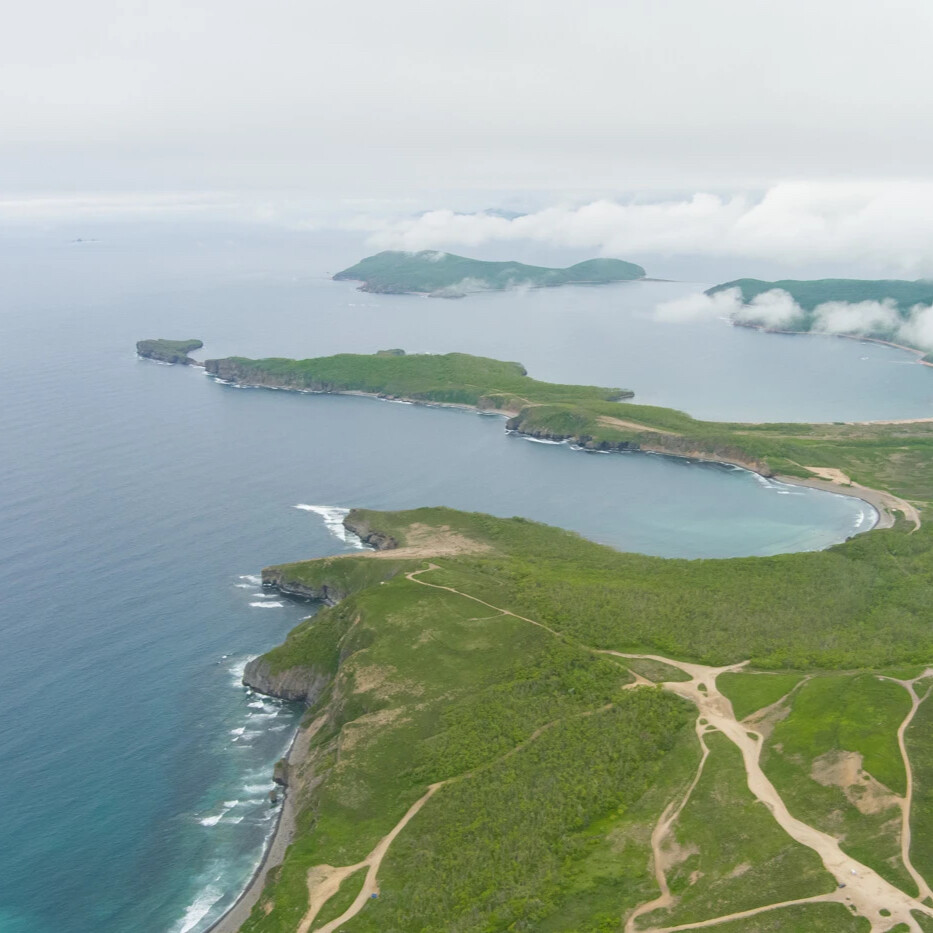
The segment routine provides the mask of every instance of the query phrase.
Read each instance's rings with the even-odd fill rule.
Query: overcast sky
[[[295,0],[35,0],[8,9],[0,40],[0,221],[33,217],[148,214],[236,217],[275,223],[320,223],[324,208],[351,211],[381,245],[441,248],[521,238],[616,253],[643,250],[823,257],[874,256],[880,266],[933,273],[933,126],[928,109],[933,80],[933,4],[926,0],[892,0],[883,6],[866,0],[434,0],[348,0],[312,3]],[[467,225],[450,211],[497,206],[531,210],[535,218],[512,225],[485,220]],[[437,209],[428,219],[410,219],[420,209]]]
[[[403,196],[410,191],[462,189],[585,191],[757,186],[788,178],[924,176],[930,172],[933,123],[928,117],[933,74],[933,5],[926,0],[891,0],[883,6],[863,0],[489,0],[345,0],[333,2],[215,0],[35,0],[8,8],[0,38],[0,163],[4,190],[286,188],[364,196]]]

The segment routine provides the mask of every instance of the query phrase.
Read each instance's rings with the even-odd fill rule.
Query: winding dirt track
[[[730,921],[800,904],[839,902],[870,921],[872,933],[882,933],[901,923],[912,933],[924,933],[912,911],[933,918],[933,909],[921,901],[931,893],[928,885],[909,860],[910,836],[909,817],[912,798],[912,774],[903,736],[923,698],[917,696],[912,681],[899,681],[912,695],[912,708],[897,732],[907,774],[907,792],[903,805],[902,855],[905,865],[921,891],[919,898],[911,897],[841,850],[838,840],[791,815],[781,797],[762,769],[759,760],[764,737],[751,723],[738,722],[729,700],[717,690],[716,681],[720,673],[740,671],[748,662],[718,667],[689,663],[655,655],[635,654],[588,648],[595,653],[622,658],[654,660],[677,668],[691,677],[690,681],[666,682],[660,686],[694,703],[698,710],[696,731],[704,753],[693,780],[682,799],[666,808],[655,827],[651,840],[655,873],[661,896],[637,908],[627,919],[625,933],[669,933],[711,927]],[[795,841],[815,851],[839,885],[836,891],[813,897],[781,902],[687,924],[661,928],[636,928],[637,917],[670,904],[672,899],[664,871],[663,841],[689,799],[700,778],[708,753],[702,733],[715,730],[721,732],[737,746],[744,761],[749,791],[766,806],[778,823]],[[319,929],[318,933],[332,933],[357,914],[378,890],[377,873],[392,842],[431,797],[446,784],[465,779],[478,770],[433,784],[362,862],[346,867],[316,866],[308,872],[310,906],[297,932],[308,933],[323,904],[333,895],[347,876],[364,867],[369,867],[363,887],[350,907],[339,917]],[[450,587],[432,584],[418,578],[421,574],[440,569],[433,562],[427,568],[405,574],[410,581],[470,599],[499,613],[525,621],[560,637],[564,636],[543,624]],[[525,741],[505,755],[513,755],[557,722],[541,727]],[[917,681],[933,671],[928,669]]]
[[[920,900],[933,899],[933,894],[928,883],[913,865],[910,856],[911,836],[910,817],[913,799],[913,774],[905,739],[906,732],[920,705],[930,695],[933,686],[928,687],[923,697],[917,695],[915,684],[933,673],[933,669],[927,668],[922,674],[912,680],[898,680],[894,678],[886,678],[901,684],[907,691],[911,699],[911,708],[898,730],[897,737],[906,775],[906,788],[905,795],[900,802],[902,813],[901,846],[901,856],[903,864],[917,885],[919,892],[918,896]]]
[[[653,655],[635,655],[618,652],[606,652],[620,657],[647,658],[674,666],[691,676],[690,682],[666,682],[663,687],[689,700],[697,706],[700,716],[734,743],[741,752],[746,770],[748,786],[753,795],[767,807],[777,822],[795,841],[815,851],[838,884],[847,886],[820,898],[826,901],[839,901],[870,921],[872,933],[881,933],[901,923],[914,933],[923,933],[911,910],[933,917],[933,909],[892,885],[871,869],[842,851],[837,839],[803,822],[790,814],[784,802],[761,768],[759,760],[764,737],[760,733],[737,721],[729,701],[716,687],[716,679],[720,673],[740,670],[747,662],[720,668],[688,663]],[[650,929],[650,933],[666,933],[712,925],[747,916],[749,912],[740,912],[697,923],[674,927]],[[754,912],[788,906],[800,901],[787,901]]]

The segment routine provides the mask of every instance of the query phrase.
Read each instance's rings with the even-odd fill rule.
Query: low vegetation
[[[824,552],[753,559],[681,561],[618,553],[565,531],[530,522],[436,508],[396,513],[353,511],[347,524],[378,531],[381,540],[404,549],[413,539],[430,550],[430,529],[482,545],[471,552],[398,560],[364,554],[269,568],[287,579],[343,587],[345,599],[300,626],[267,657],[277,667],[312,665],[333,671],[333,685],[319,698],[309,718],[324,717],[296,787],[300,811],[295,841],[244,930],[248,933],[292,933],[308,909],[307,870],[316,865],[358,865],[432,784],[442,784],[393,843],[379,869],[380,895],[341,928],[346,931],[621,931],[628,913],[657,896],[651,861],[650,833],[667,805],[683,796],[699,761],[693,707],[659,687],[632,687],[632,674],[675,684],[685,676],[668,663],[612,656],[607,650],[726,664],[752,659],[760,671],[721,674],[717,683],[742,717],[787,697],[785,707],[765,723],[764,768],[795,816],[839,837],[845,850],[907,892],[915,890],[899,859],[899,812],[893,795],[905,792],[905,774],[895,735],[910,701],[902,685],[851,668],[916,671],[933,653],[926,608],[933,596],[927,525],[912,535],[898,528],[857,538]],[[666,875],[675,899],[664,912],[638,919],[638,929],[704,919],[836,889],[814,852],[792,842],[748,791],[739,753],[720,733],[703,736],[711,752],[699,782],[672,830],[673,858]],[[776,909],[725,930],[864,930],[840,904],[817,904]],[[335,917],[350,888],[333,898],[325,916]],[[925,802],[927,776],[919,754],[918,792]],[[929,726],[920,719],[909,740],[922,743]],[[916,862],[926,867],[923,838],[915,839]],[[854,787],[847,783],[856,756]]]
[[[203,343],[198,339],[185,340],[147,339],[137,342],[136,347],[137,354],[142,357],[172,364],[189,364],[193,363],[188,354],[203,347]]]
[[[356,392],[431,403],[460,405],[511,414],[506,428],[531,436],[571,442],[594,450],[638,450],[741,464],[764,474],[813,478],[809,466],[836,468],[855,482],[921,503],[933,500],[933,423],[873,424],[750,424],[700,421],[676,410],[623,401],[634,393],[625,389],[554,384],[531,379],[521,364],[462,354],[401,354],[394,352],[368,355],[348,354],[304,360],[228,358],[205,361],[207,371],[221,379],[243,385],[272,387],[314,392]]]
[[[500,262],[483,261],[435,251],[406,252],[402,251],[385,251],[364,259],[355,265],[336,274],[333,279],[360,281],[362,291],[400,294],[418,293],[441,297],[462,297],[472,292],[487,290],[501,290],[514,287],[550,287],[573,284],[591,285],[633,280],[644,278],[646,272],[641,266],[620,260],[607,258],[588,260],[566,268],[552,268],[528,265],[514,261]]]

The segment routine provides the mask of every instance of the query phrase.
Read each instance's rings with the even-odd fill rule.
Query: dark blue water
[[[0,723],[0,932],[11,933],[108,933],[200,930],[233,899],[259,857],[273,814],[264,800],[272,765],[288,744],[296,711],[248,694],[236,684],[245,659],[277,643],[308,610],[260,595],[253,576],[265,564],[333,553],[348,547],[310,506],[395,508],[439,504],[531,517],[571,528],[617,547],[677,556],[756,554],[825,546],[867,526],[867,514],[855,500],[766,483],[748,473],[649,456],[593,455],[505,436],[500,418],[344,397],[311,397],[218,386],[197,371],[136,360],[131,348],[137,338],[202,336],[209,352],[302,355],[395,346],[439,350],[463,349],[524,360],[537,376],[635,386],[649,373],[677,372],[667,401],[688,408],[693,397],[731,417],[755,398],[803,418],[817,417],[827,398],[843,400],[847,418],[890,415],[923,409],[933,388],[933,371],[904,365],[904,356],[841,341],[787,341],[704,323],[702,360],[695,336],[662,339],[649,313],[653,301],[686,290],[677,285],[514,295],[448,303],[414,299],[373,299],[323,278],[351,248],[324,238],[251,243],[209,232],[201,242],[153,236],[75,246],[54,235],[5,244],[0,256],[2,409],[0,413],[0,673],[6,713]],[[821,360],[823,395],[787,394],[789,360],[805,369]],[[768,359],[752,385],[733,364],[734,339]],[[710,378],[710,360],[722,360],[718,379]]]

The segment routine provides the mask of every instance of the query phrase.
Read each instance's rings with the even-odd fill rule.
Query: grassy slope
[[[599,284],[643,278],[646,272],[641,266],[615,259],[598,259],[586,261],[563,269],[534,266],[516,262],[493,262],[471,259],[448,253],[386,251],[366,258],[355,265],[336,274],[334,279],[363,281],[369,289],[379,291],[430,293],[457,286],[467,280],[475,283],[474,287],[501,289],[516,285],[551,286],[576,283]]]
[[[815,852],[794,842],[777,824],[765,807],[752,796],[745,783],[745,770],[739,750],[723,735],[712,733],[704,737],[711,751],[699,782],[675,826],[675,837],[682,858],[667,873],[669,886],[676,899],[672,907],[645,915],[640,927],[669,926],[714,918],[723,914],[833,891],[836,885]],[[727,824],[729,832],[721,832]]]
[[[748,302],[758,295],[774,289],[779,289],[788,292],[805,311],[812,311],[819,305],[830,301],[850,303],[891,300],[904,311],[919,303],[928,304],[933,303],[933,282],[926,280],[872,280],[850,279],[784,280],[772,281],[745,278],[721,284],[707,290],[708,295],[732,288],[739,288],[744,301]]]
[[[897,729],[911,705],[904,688],[870,674],[818,676],[804,684],[794,696],[789,717],[777,723],[765,747],[762,765],[795,816],[842,839],[842,848],[912,894],[917,891],[902,866],[899,855],[899,811],[893,804],[875,813],[861,813],[836,784],[826,786],[810,776],[816,760],[838,750],[862,754],[862,768],[895,793],[903,795],[906,779],[896,737]]]
[[[857,482],[920,502],[933,501],[933,424],[879,425],[817,424],[754,424],[702,422],[676,410],[615,401],[628,393],[617,389],[553,384],[531,379],[519,364],[455,353],[443,355],[386,356],[345,354],[308,360],[231,358],[207,361],[207,370],[238,382],[319,391],[357,391],[519,413],[509,421],[509,428],[533,435],[572,440],[587,447],[642,449],[744,463],[763,471],[809,477],[806,466],[831,466],[842,470]]]
[[[325,610],[269,656],[296,666],[321,657],[338,671],[325,727],[308,765],[324,780],[302,803],[298,836],[264,903],[244,929],[250,933],[291,932],[306,907],[305,872],[314,864],[349,865],[365,856],[430,783],[474,771],[474,776],[441,789],[399,838],[379,873],[384,895],[347,926],[347,930],[503,930],[529,916],[534,930],[618,930],[623,912],[655,895],[648,859],[650,828],[665,805],[686,782],[697,751],[682,703],[650,689],[621,693],[628,676],[621,664],[591,654],[581,644],[726,663],[753,656],[760,667],[878,667],[926,660],[933,652],[927,610],[933,590],[928,564],[933,535],[924,528],[913,536],[897,530],[866,535],[822,553],[728,561],[680,561],[621,554],[570,533],[520,519],[502,519],[444,509],[422,509],[403,513],[356,512],[352,517],[404,543],[409,525],[446,527],[492,548],[484,553],[432,558],[437,567],[420,579],[450,586],[550,625],[558,636],[452,593],[421,586],[398,574],[384,586],[374,585],[386,572],[350,567],[383,563],[363,555],[291,566],[291,574],[319,583],[330,573],[358,590],[336,608]],[[809,777],[812,760],[832,748],[859,751],[871,773],[900,792],[904,779],[893,736],[907,700],[902,688],[869,676],[817,676],[797,691],[791,716],[779,724],[766,752],[768,773],[800,817],[847,835],[846,848],[896,882],[910,886],[898,867],[889,814],[859,815],[837,788],[820,786]],[[680,910],[739,909],[761,885],[728,878],[735,867],[731,842],[704,841],[706,882],[688,885]],[[723,684],[740,712],[787,692],[799,676],[757,674],[741,674]],[[718,748],[719,791],[731,799],[748,791]],[[547,723],[559,723],[510,758],[510,753]],[[630,724],[651,741],[627,744]],[[686,832],[702,833],[703,816],[685,823]],[[790,879],[778,860],[772,880]],[[801,916],[832,917],[829,906]],[[756,805],[749,804],[749,827],[757,825]],[[611,703],[615,710],[580,717]],[[771,929],[764,918],[747,929]],[[771,860],[749,850],[755,863]],[[717,802],[699,803],[701,815]]]
[[[790,692],[801,681],[803,674],[783,674],[742,672],[721,674],[717,679],[717,688],[731,701],[736,718],[741,720],[753,713],[775,703]]]
[[[907,731],[906,742],[912,765],[914,781],[914,803],[912,817],[911,857],[917,870],[928,879],[933,876],[933,700],[928,698],[920,706]]]

